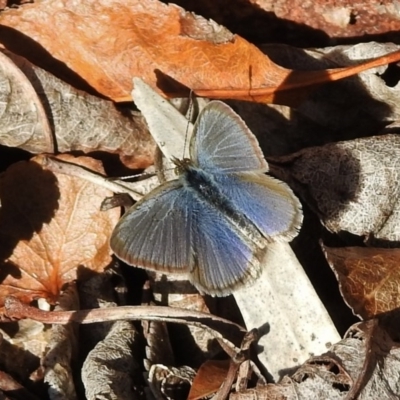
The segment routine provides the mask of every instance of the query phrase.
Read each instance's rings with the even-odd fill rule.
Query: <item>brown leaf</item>
[[[307,148],[289,156],[276,159],[269,159],[271,173],[287,182],[318,215],[325,226],[332,232],[347,231],[357,235],[373,236],[383,240],[400,241],[400,183],[400,168],[399,164],[400,140],[399,135],[385,135],[358,139],[351,141],[334,143],[319,147]]]
[[[335,42],[332,38],[337,38],[339,42],[343,42],[343,38],[352,37],[355,42],[359,37],[367,35],[369,41],[396,42],[400,28],[397,6],[390,0],[382,2],[355,2],[351,0],[330,1],[316,0],[305,3],[303,0],[279,0],[275,2],[268,0],[250,0],[245,2],[241,0],[220,0],[216,2],[212,0],[175,0],[175,3],[188,10],[212,19],[251,41],[256,43],[275,42],[285,43],[305,48],[320,46],[328,46]]]
[[[265,11],[265,14],[273,12],[275,17],[273,26],[277,29],[276,23],[280,26],[279,32],[290,32],[290,36],[295,36],[302,35],[303,39],[310,35],[312,27],[317,32],[325,32],[329,37],[344,38],[366,36],[371,40],[392,41],[390,32],[397,33],[400,29],[400,22],[398,18],[398,10],[393,2],[389,1],[381,2],[368,1],[364,2],[355,2],[352,0],[340,0],[340,2],[320,0],[315,0],[305,4],[303,0],[279,0],[279,7],[274,3],[264,0],[250,0],[253,4]],[[388,39],[381,36],[386,33]],[[308,25],[305,31],[304,24]],[[285,36],[282,40],[288,40]],[[274,22],[277,18],[279,22]],[[326,38],[327,43],[330,39]]]
[[[194,311],[198,311],[206,313],[210,313],[210,308],[216,304],[214,299],[210,300],[196,292],[188,281],[185,275],[180,276],[166,275],[149,271],[148,273],[152,285],[152,289],[155,301],[160,304],[174,308],[179,308]],[[182,363],[200,365],[208,358],[212,357],[221,350],[217,342],[212,340],[210,333],[195,326],[188,326],[182,327],[178,325],[174,325],[169,328],[170,336],[185,350]],[[163,363],[168,360],[162,360]]]
[[[108,308],[115,307],[126,304],[127,289],[123,280],[117,271],[117,266],[113,264],[112,267],[106,269],[103,273],[95,274],[86,280],[80,281],[78,286],[80,303],[80,309],[85,310],[95,308]],[[80,346],[80,351],[85,351],[94,348],[97,343],[105,338],[112,326],[114,322],[105,322],[97,324],[89,324],[81,326],[79,330],[80,334],[80,340],[84,342],[84,346]]]
[[[58,74],[74,72],[98,92],[116,101],[130,100],[132,76],[139,76],[171,97],[187,95],[188,91],[184,87],[191,88],[197,95],[209,97],[232,98],[265,102],[273,102],[277,91],[281,93],[278,100],[282,103],[293,101],[293,90],[310,86],[356,74],[362,70],[395,61],[400,59],[400,52],[360,65],[329,71],[292,71],[276,65],[257,48],[240,37],[232,34],[214,22],[187,12],[173,4],[167,5],[155,0],[137,0],[127,3],[120,0],[106,1],[89,0],[82,1],[59,0],[51,2],[40,2],[23,6],[16,10],[8,10],[0,15],[0,42],[8,49],[50,69],[55,59],[64,62],[68,69],[58,64]],[[56,25],[58,34],[53,34]]]
[[[188,398],[188,400],[195,400],[202,399],[209,396],[217,391],[225,380],[227,376],[230,364],[230,360],[209,360],[202,364],[197,373],[194,379]]]
[[[113,228],[119,217],[118,208],[104,213],[99,211],[102,200],[112,193],[84,180],[61,174],[55,176],[40,166],[42,158],[38,157],[29,162],[22,162],[12,165],[2,177],[0,184],[0,196],[2,204],[0,216],[0,233],[1,241],[0,254],[3,261],[1,271],[0,299],[2,303],[6,296],[11,294],[27,302],[35,298],[42,297],[55,301],[63,284],[77,278],[79,268],[86,268],[101,272],[111,259],[111,252],[108,241]],[[64,155],[63,160],[72,160],[94,170],[101,171],[101,166],[99,162],[89,158],[75,158]]]
[[[2,333],[4,336],[0,342],[1,369],[9,373],[21,382],[26,382],[30,379],[37,382],[35,371],[40,370],[40,360],[44,353],[49,339],[49,333],[45,331],[43,324],[26,320],[26,323],[18,323],[18,325],[2,324]],[[8,335],[4,331],[11,327]]]
[[[388,312],[400,307],[400,295],[398,289],[398,283],[400,279],[400,249],[368,248],[356,247],[334,248],[323,246],[326,257],[339,282],[341,293],[344,299],[354,313],[362,318],[367,319],[382,313]]]
[[[5,104],[0,131],[0,143],[10,147],[17,147],[33,153],[79,151],[87,152],[104,151],[113,154],[118,154],[126,166],[133,168],[147,167],[152,163],[155,146],[149,134],[143,119],[138,113],[134,114],[128,109],[118,110],[112,102],[88,94],[72,87],[46,71],[32,64],[25,59],[5,50],[0,55],[0,79],[7,90],[1,91],[0,98]]]

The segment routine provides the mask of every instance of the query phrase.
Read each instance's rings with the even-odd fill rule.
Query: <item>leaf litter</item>
[[[327,71],[298,71],[281,67],[270,60],[257,47],[212,21],[196,16],[173,4],[164,4],[156,0],[137,0],[127,3],[120,0],[105,1],[94,0],[84,1],[58,0],[50,3],[40,2],[5,11],[0,17],[0,43],[15,53],[23,56],[46,69],[45,58],[39,57],[45,49],[53,58],[66,64],[60,71],[76,82],[76,74],[98,93],[115,101],[131,101],[131,77],[138,76],[152,84],[170,97],[183,97],[189,94],[188,87],[200,96],[271,102],[278,96],[292,102],[294,96],[298,96],[302,88],[311,86],[353,75],[365,69],[395,61],[400,59],[400,51],[366,65]],[[68,36],[54,34],[53,26],[62,31],[69,32]],[[34,40],[24,41],[22,34]]]
[[[32,64],[27,60],[4,49],[0,54],[2,68],[0,77],[2,90],[1,94],[4,107],[1,111],[3,124],[0,133],[0,144],[25,150],[35,154],[45,153],[81,151],[85,153],[102,151],[111,154],[117,154],[123,163],[130,168],[145,168],[153,162],[155,146],[149,137],[143,118],[132,110],[122,107],[118,108],[111,102],[76,89],[48,72]]]
[[[1,13],[0,41],[4,47],[1,57],[2,117],[1,144],[38,154],[76,151],[90,153],[97,151],[116,154],[129,168],[144,168],[154,161],[154,147],[141,116],[104,98],[122,101],[131,99],[132,76],[142,76],[168,96],[182,94],[189,88],[200,94],[216,97],[282,103],[277,105],[232,103],[259,138],[263,148],[267,152],[272,173],[289,183],[303,201],[318,217],[324,226],[341,240],[342,248],[324,247],[328,260],[336,274],[344,300],[357,315],[369,320],[351,328],[345,338],[331,347],[328,353],[313,357],[294,371],[282,371],[280,382],[247,389],[247,382],[232,392],[229,397],[308,398],[398,398],[398,337],[393,334],[393,314],[397,308],[396,249],[380,249],[377,245],[398,246],[397,171],[398,86],[390,87],[385,80],[388,69],[385,64],[397,60],[398,48],[395,44],[369,43],[305,51],[280,45],[262,48],[268,57],[250,43],[213,22],[176,7],[150,1],[134,1],[130,7],[118,0],[112,3],[55,1],[28,5]],[[78,266],[99,276],[110,261],[108,238],[119,214],[117,210],[99,213],[99,203],[111,193],[93,187],[86,193],[86,181],[73,176],[47,171],[41,156],[27,163],[14,164],[2,176],[0,182],[1,197],[0,230],[2,237],[3,280],[0,289],[2,303],[10,293],[25,302],[38,301],[39,307],[49,307],[41,299],[61,304],[73,289],[62,291],[63,285],[82,280]],[[77,339],[67,334],[70,325],[53,325],[51,340],[44,335],[36,357],[29,361],[26,354],[17,358],[16,335],[3,332],[1,369],[16,376],[33,393],[33,385],[45,378],[50,385],[49,398],[75,398],[70,372],[77,367],[69,345]],[[179,382],[191,383],[193,376],[189,371],[192,352],[183,361],[183,342],[165,321],[152,321],[165,327],[148,329],[153,333],[146,338],[154,353],[148,359],[149,378],[156,394],[172,398],[178,394],[168,388]],[[85,382],[91,381],[92,371],[108,364],[111,353],[138,375],[143,359],[129,350],[139,344],[137,330],[125,329],[131,322],[111,322],[118,313],[114,306],[126,303],[117,293],[122,289],[111,285],[94,291],[95,299],[111,292],[116,296],[109,311],[87,321],[105,321],[103,334],[95,334],[102,359],[94,352],[86,359]],[[156,280],[152,284],[159,302],[166,305],[172,305],[171,287],[180,306],[216,313],[245,314],[244,308],[230,310],[197,295],[184,296],[181,282]],[[195,369],[217,353],[212,349],[215,336],[232,361],[240,348],[226,341],[227,333],[216,335],[204,325],[196,325],[189,337],[201,347]],[[124,366],[112,365],[104,380],[89,382],[86,398],[115,393],[133,377],[121,374]],[[150,396],[146,382],[139,380],[118,398]],[[55,323],[54,317],[64,315],[64,324],[75,315],[81,323],[85,313],[65,311],[48,311],[47,323]],[[176,357],[157,360],[162,337],[168,338]],[[7,394],[12,387],[24,388],[6,374],[2,374],[0,390]],[[344,81],[321,87],[322,82],[342,78],[372,66],[376,67]],[[342,232],[349,232],[365,241],[364,247],[355,248]],[[193,384],[204,391],[216,384],[206,376]],[[62,310],[80,309],[88,298],[88,292],[79,293],[82,306],[74,302]],[[44,332],[44,324],[28,324],[31,337]],[[275,358],[263,362],[270,373],[279,364]],[[103,171],[89,158],[85,168]],[[83,308],[93,308],[103,303],[94,299]],[[29,373],[17,375],[21,365],[29,366]],[[40,60],[25,49],[39,49]],[[70,235],[80,245],[68,248]],[[33,320],[41,318],[30,309],[27,315]],[[249,68],[249,60],[258,60],[256,68]],[[289,294],[277,304],[291,303]],[[261,330],[267,343],[272,333]],[[14,328],[22,332],[23,323],[21,319]],[[25,40],[36,41],[35,47],[27,46]],[[54,35],[53,23],[60,27],[58,35]],[[314,240],[320,240],[319,231],[314,233]],[[179,318],[190,319],[188,311]],[[81,159],[64,159],[79,164]],[[258,380],[254,372],[250,384]],[[128,32],[133,42],[127,45]],[[372,57],[378,61],[361,62]],[[213,62],[205,64],[204,56]]]

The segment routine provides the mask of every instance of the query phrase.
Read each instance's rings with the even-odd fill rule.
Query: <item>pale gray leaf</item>
[[[25,59],[3,49],[0,65],[0,84],[2,89],[0,99],[0,111],[2,115],[2,127],[0,131],[1,144],[20,148],[35,153],[60,151],[64,152],[76,150],[85,152],[102,151],[118,154],[123,162],[128,166],[138,168],[149,165],[153,159],[155,146],[149,134],[142,116],[127,109],[119,109],[111,102],[76,89],[46,71],[34,66]]]
[[[332,232],[346,231],[357,235],[370,236],[383,240],[400,241],[400,205],[399,201],[400,189],[400,135],[385,135],[344,142],[334,143],[319,147],[309,148],[279,159],[270,160],[271,169],[275,175],[280,177],[290,183],[292,187],[301,197],[318,215],[325,226]]]

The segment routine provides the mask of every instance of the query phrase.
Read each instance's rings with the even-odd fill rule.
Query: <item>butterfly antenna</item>
[[[145,172],[131,175],[125,176],[107,177],[107,180],[112,181],[116,181],[121,180],[119,181],[124,181],[135,178],[148,177],[154,176],[160,173],[166,172],[167,171],[174,170],[176,167],[172,168],[168,168],[163,170],[156,170],[149,172]]]
[[[194,109],[194,102],[193,100],[194,94],[193,90],[190,90],[189,97],[189,105],[187,113],[186,113],[188,121],[186,129],[185,136],[183,151],[182,159],[184,158],[186,146],[188,141],[188,136],[189,128],[192,117],[192,113]]]
[[[111,181],[120,180],[124,181],[125,180],[147,176],[154,176],[157,172],[158,171],[154,171],[150,172],[146,172],[130,175],[126,176],[108,177],[107,179]]]

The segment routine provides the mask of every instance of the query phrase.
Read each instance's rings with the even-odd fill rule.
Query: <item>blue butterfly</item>
[[[195,124],[190,146],[190,159],[173,160],[179,173],[178,179],[164,183],[137,202],[120,220],[111,236],[111,247],[117,256],[128,264],[163,273],[186,273],[189,279],[199,292],[217,296],[229,295],[236,289],[255,280],[259,276],[262,266],[262,260],[270,241],[289,241],[296,236],[302,222],[301,205],[289,187],[284,183],[264,174],[269,170],[257,140],[239,116],[227,105],[219,101],[212,101],[201,112]]]

